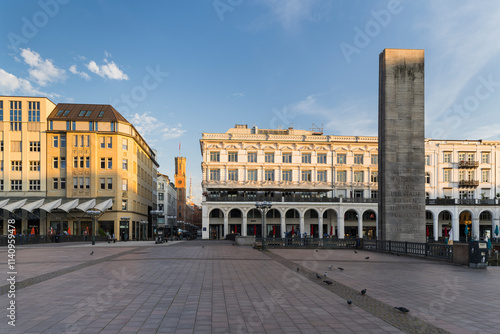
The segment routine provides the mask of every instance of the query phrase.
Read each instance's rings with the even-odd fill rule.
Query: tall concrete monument
[[[386,49],[379,55],[379,209],[379,239],[384,240],[418,242],[426,242],[425,221],[425,188],[424,105],[424,50]]]

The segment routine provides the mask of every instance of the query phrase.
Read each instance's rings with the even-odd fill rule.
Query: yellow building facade
[[[4,220],[15,219],[20,232],[30,233],[35,226],[35,234],[64,233],[83,235],[93,235],[92,218],[86,210],[98,208],[104,212],[97,217],[97,232],[113,235],[119,240],[138,240],[152,237],[152,218],[150,212],[156,208],[156,175],[158,166],[155,153],[131,124],[110,105],[80,104],[55,104],[44,98],[28,98],[0,97],[4,107],[1,137],[7,150],[1,151],[4,168],[2,172],[4,203],[0,202]],[[16,109],[11,109],[11,102],[20,102],[22,124],[15,123]],[[36,114],[38,124],[30,124],[32,102],[41,106]],[[21,152],[17,152],[18,141],[22,142]],[[4,221],[2,235],[7,233]],[[12,205],[26,199],[22,205]],[[39,180],[39,185],[32,180]],[[36,201],[37,197],[45,200]]]

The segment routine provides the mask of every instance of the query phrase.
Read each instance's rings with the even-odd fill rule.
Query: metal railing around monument
[[[328,249],[343,248],[361,249],[370,251],[383,252],[395,254],[400,254],[424,257],[440,259],[451,261],[453,260],[453,246],[440,243],[423,243],[409,242],[383,241],[371,239],[357,239],[313,238],[307,237],[305,238],[266,238],[265,243],[266,247],[271,248],[324,248]],[[262,238],[257,237],[255,242],[262,243]]]

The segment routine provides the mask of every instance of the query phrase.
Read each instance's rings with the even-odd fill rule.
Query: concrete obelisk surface
[[[425,219],[425,155],[424,138],[425,134],[424,121],[424,50],[386,49],[379,55],[379,212],[379,240],[418,242],[426,242]]]

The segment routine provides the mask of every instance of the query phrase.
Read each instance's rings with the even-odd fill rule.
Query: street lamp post
[[[262,249],[264,250],[266,249],[265,242],[265,234],[266,236],[265,227],[265,220],[267,212],[271,209],[272,205],[272,203],[271,202],[267,202],[263,201],[265,202],[259,202],[255,203],[256,208],[261,212],[261,217],[262,229],[261,227],[262,233],[261,231],[262,237]]]
[[[96,219],[102,212],[100,210],[94,209],[90,209],[92,210],[87,210],[86,213],[87,214],[93,218],[92,237],[92,245],[95,245],[95,238],[97,230]]]
[[[156,220],[156,224],[153,223],[154,235],[155,240],[155,244],[156,244],[160,243],[158,239],[157,228],[158,223],[157,220]],[[151,210],[150,213],[153,217],[153,221],[155,218],[157,219],[158,216],[163,214],[163,211],[159,210]]]

